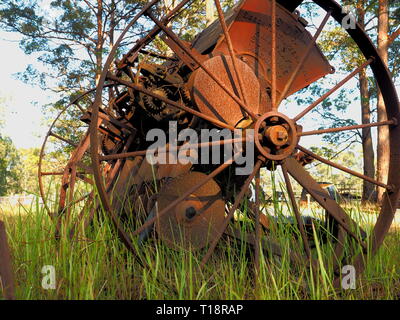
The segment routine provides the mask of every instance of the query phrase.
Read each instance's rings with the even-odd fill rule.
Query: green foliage
[[[343,172],[330,166],[320,163],[312,163],[308,169],[316,181],[326,181],[332,183],[340,190],[348,190],[355,194],[360,195],[362,185],[361,184],[359,179],[351,175],[343,173]],[[358,172],[362,172],[362,166],[363,168],[362,159],[359,155],[363,153],[358,146],[350,144],[339,148],[335,145],[330,145],[319,147],[311,147],[310,149],[315,153],[326,159],[329,159],[334,162]]]
[[[26,54],[36,54],[46,71],[29,65],[24,73],[19,74],[19,78],[28,83],[38,84],[44,89],[50,89],[62,93],[68,93],[72,91],[94,86],[96,73],[102,68],[102,62],[103,55],[107,54],[111,45],[110,41],[126,24],[144,2],[139,0],[135,1],[107,0],[98,1],[103,5],[102,9],[98,7],[97,1],[58,0],[52,1],[49,6],[45,0],[32,0],[28,1],[16,0],[0,0],[0,27],[6,31],[19,33],[23,36],[20,45]]]
[[[39,156],[40,150],[39,148],[32,148],[28,149],[19,149],[20,163],[20,169],[23,174],[20,179],[20,187],[25,193],[34,194],[38,194],[38,180],[37,176]]]
[[[335,66],[338,79],[342,79],[365,61],[365,58],[355,43],[341,26],[335,22],[331,21],[322,33],[318,41],[318,45],[331,64]],[[343,87],[338,93],[323,101],[319,107],[313,110],[319,117],[322,120],[319,129],[326,128],[336,128],[342,126],[348,126],[356,124],[353,119],[347,118],[347,114],[349,106],[354,105],[354,100],[360,100],[360,94],[355,95],[355,91]],[[375,43],[377,42],[377,26],[378,4],[378,0],[350,1],[345,0],[340,2],[342,5],[347,6],[357,19],[365,21],[365,29],[368,34]],[[296,101],[300,106],[305,106],[310,104],[320,97],[338,82],[323,79],[314,83],[304,90],[296,97]],[[362,143],[361,131],[354,130],[354,131],[336,133],[324,135],[324,140],[331,144],[338,144],[358,142]],[[399,56],[397,53],[400,48],[399,40],[395,40],[389,50],[389,66],[395,78],[399,71]],[[390,15],[390,26],[392,32],[398,28],[400,23],[399,17],[398,0],[389,1]],[[368,99],[372,105],[377,100],[377,88],[374,77],[369,73],[367,73],[369,85]],[[302,12],[308,20],[313,22],[316,17],[317,6],[311,3],[306,3],[303,7]],[[365,17],[360,16],[362,10],[359,9],[365,9]],[[375,110],[371,110],[372,117],[373,119]]]
[[[19,192],[21,190],[20,185],[20,179],[21,173],[19,169],[20,160],[19,155],[17,150],[13,144],[10,138],[4,137],[0,135],[0,196],[8,195]]]

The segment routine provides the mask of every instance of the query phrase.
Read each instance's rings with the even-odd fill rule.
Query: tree
[[[362,131],[362,139],[364,162],[363,171],[364,169],[364,175],[373,178],[375,177],[375,159],[371,132],[371,128],[364,128]],[[362,120],[362,124],[367,124],[371,123],[370,93],[368,79],[366,70],[364,68],[359,75],[359,82],[361,106]],[[366,8],[367,4],[365,0],[359,0],[357,3],[357,10],[358,22],[364,30],[366,27]],[[375,188],[371,183],[364,181],[363,184],[363,190],[362,199],[364,202],[374,200],[373,196]]]
[[[10,138],[4,137],[0,133],[0,196],[10,195],[21,191],[20,182],[21,172],[18,170],[20,161],[18,153]]]
[[[336,66],[336,73],[342,79],[357,66],[361,65],[365,60],[359,49],[343,27],[336,24],[328,24],[328,26],[322,34],[318,43],[323,52],[327,57],[329,61]],[[351,147],[354,143],[361,143],[363,156],[363,171],[364,175],[374,178],[375,174],[374,153],[371,131],[371,129],[367,128],[359,131],[357,130],[324,135],[323,139],[331,145],[337,145],[336,152],[326,155],[337,157],[339,153],[344,151]],[[319,114],[319,118],[318,124],[321,125],[320,129],[328,127],[333,128],[352,125],[356,124],[354,119],[347,118],[348,109],[352,104],[350,97],[355,95],[354,90],[344,87],[334,95],[322,102],[321,106],[315,109],[314,112]],[[372,116],[371,103],[371,85],[375,85],[370,80],[367,71],[364,70],[358,74],[358,94],[360,101],[360,107],[362,123],[368,125],[371,121]],[[321,79],[306,89],[302,98],[297,100],[298,103],[302,103],[310,104],[325,93],[332,87],[337,84],[338,80]],[[356,8],[355,13],[358,23],[364,28],[369,28],[371,15],[367,13],[367,9],[373,4],[374,0],[357,0],[356,2],[352,1],[341,1],[343,6],[349,5]],[[372,199],[375,189],[374,185],[363,180],[363,194],[362,198],[364,202]],[[316,7],[310,4],[306,11],[307,19],[313,19]]]
[[[20,161],[19,168],[23,174],[20,178],[20,186],[23,191],[30,194],[38,194],[38,178],[37,174],[40,149],[38,148],[31,148],[29,149],[20,149],[19,152]]]
[[[395,78],[398,74],[400,62],[398,52],[400,45],[397,37],[400,33],[399,25],[400,17],[399,0],[362,0],[352,1],[342,0],[341,4],[353,8],[358,22],[377,45],[384,61],[388,63],[389,68]],[[388,134],[388,128],[383,126],[378,128],[377,150],[376,155],[372,139],[371,129],[368,128],[361,130],[361,135],[354,135],[354,141],[358,140],[363,144],[364,174],[375,179],[385,182],[387,175],[389,157]],[[332,60],[339,55],[343,62],[340,69],[348,72],[356,66],[361,64],[364,58],[348,37],[342,28],[338,27],[324,32],[320,45]],[[373,121],[386,121],[386,112],[384,103],[376,84],[368,71],[364,70],[359,73],[358,80],[359,93],[362,117],[362,123],[367,124]],[[332,106],[325,105],[322,116],[325,119],[331,121],[331,127],[338,125],[339,118],[332,114],[331,109],[337,109],[337,101],[332,101]],[[371,184],[364,181],[363,200],[375,201],[375,187]],[[333,135],[324,138],[331,143],[349,141],[349,134],[340,137]],[[384,191],[380,188],[379,199]],[[340,109],[342,108],[339,100]],[[378,106],[375,110],[374,105]]]
[[[49,6],[42,0],[0,0],[0,27],[6,31],[19,33],[23,36],[20,45],[26,54],[38,53],[38,60],[45,67],[44,71],[29,65],[24,73],[20,73],[20,78],[27,83],[39,83],[43,89],[50,89],[60,93],[69,94],[75,91],[82,92],[90,87],[94,87],[99,78],[103,65],[104,56],[108,53],[114,42],[115,35],[123,29],[131,18],[146,1],[142,0],[97,0],[93,1],[85,0],[53,0]],[[138,35],[142,32],[142,28],[138,25],[135,31]],[[135,37],[135,34],[131,34],[129,40]]]
[[[400,5],[400,1],[379,0],[378,11],[378,34],[377,43],[379,52],[385,64],[389,67],[389,53],[391,45],[395,44],[396,39],[400,34],[400,28],[398,25],[398,18],[397,16],[400,12],[400,10],[397,6],[397,11],[394,12],[394,17],[390,19],[390,10],[389,3]],[[387,126],[378,127],[378,137],[377,156],[378,160],[377,165],[377,180],[382,181],[386,183],[388,176],[390,156],[390,151],[388,142],[389,140],[389,130]],[[378,92],[377,109],[378,117],[378,121],[386,121],[387,119],[383,97],[379,88],[377,88]],[[378,202],[381,203],[383,199],[385,189],[377,187],[377,194]],[[392,25],[396,28],[391,35],[390,30],[389,19],[393,21]],[[392,72],[394,75],[397,73],[395,69],[397,65],[392,63]],[[398,56],[397,51],[395,56]]]

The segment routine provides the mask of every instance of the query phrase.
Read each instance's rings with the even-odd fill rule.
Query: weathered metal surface
[[[229,95],[218,86],[202,69],[198,69],[192,76],[193,85],[191,89],[193,99],[199,109],[202,113],[234,126],[236,126],[246,115],[245,111],[236,102],[231,99]],[[251,68],[245,63],[238,59],[236,59],[238,71],[246,81],[243,88],[244,94],[244,99],[253,113],[257,114],[264,113],[260,109],[260,86],[257,78]],[[231,91],[239,96],[239,87],[237,79],[233,72],[233,65],[232,60],[229,56],[221,55],[207,60],[204,64],[210,71],[217,75],[220,81]]]
[[[233,45],[238,56],[243,59],[251,66],[261,85],[265,88],[271,88],[272,73],[271,68],[272,64],[271,59],[271,8],[271,2],[267,0],[262,1],[256,0],[244,0],[228,15],[227,20],[230,24],[229,29]],[[292,73],[296,68],[304,53],[312,41],[312,37],[295,15],[277,4],[277,36],[278,41],[276,46],[277,64],[276,76],[277,80],[276,89],[279,97],[282,92]],[[299,73],[285,96],[288,96],[307,86],[322,77],[332,72],[332,68],[317,46],[314,46],[301,68]],[[207,29],[193,42],[193,47],[200,52],[205,52],[214,46],[213,55],[217,55],[221,53],[228,54],[228,47],[216,20],[216,26],[210,27],[211,35]]]
[[[298,142],[297,129],[294,122],[282,113],[272,111],[266,113],[259,118],[256,123],[254,128],[255,132],[255,144],[259,153],[263,155],[266,159],[276,161],[284,160],[285,159],[292,154]]]
[[[361,244],[364,249],[366,249],[366,244],[358,235],[362,230],[358,224],[348,216],[335,200],[330,197],[329,195],[311,176],[294,158],[287,158],[285,161],[285,167],[290,174],[300,185],[304,187],[311,196],[343,227],[349,235],[350,235]]]
[[[219,186],[215,181],[210,180],[187,197],[175,207],[169,210],[163,217],[158,218],[156,213],[156,230],[159,235],[167,244],[173,248],[200,249],[204,247],[215,238],[219,229],[225,218],[224,211],[225,204],[222,198],[222,194]],[[176,178],[161,188],[160,194],[157,198],[157,203],[159,208],[164,208],[170,203],[180,197],[187,190],[197,185],[199,181],[205,178],[205,174],[198,172],[192,172]]]
[[[13,275],[11,258],[10,249],[8,245],[6,231],[4,223],[0,220],[0,289],[2,292],[5,299],[14,300],[15,296],[14,275]]]

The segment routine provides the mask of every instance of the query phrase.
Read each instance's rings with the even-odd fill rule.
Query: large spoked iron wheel
[[[206,250],[201,265],[206,265],[222,236],[240,237],[237,231],[235,213],[243,209],[243,202],[247,203],[249,215],[254,221],[254,232],[245,237],[254,247],[256,267],[261,248],[279,256],[280,250],[273,237],[272,219],[261,210],[261,170],[281,169],[298,236],[292,237],[301,250],[294,249],[293,260],[311,266],[317,264],[308,224],[297,203],[292,183],[293,179],[308,192],[326,213],[325,232],[331,232],[332,254],[325,258],[336,265],[333,282],[337,287],[340,283],[340,264],[353,264],[358,272],[363,271],[366,253],[376,253],[392,223],[399,196],[400,171],[396,168],[400,146],[400,110],[398,98],[388,70],[368,36],[359,26],[345,31],[366,59],[351,73],[315,102],[298,111],[296,116],[290,116],[284,111],[285,100],[323,77],[334,77],[334,68],[316,45],[319,36],[331,19],[341,24],[347,13],[333,0],[313,0],[323,14],[318,30],[311,36],[303,20],[295,10],[301,8],[303,1],[288,1],[252,0],[242,1],[231,11],[224,15],[219,0],[215,1],[218,19],[189,43],[178,36],[179,18],[194,1],[184,0],[174,7],[163,11],[157,0],[153,0],[142,9],[123,32],[113,48],[104,67],[91,110],[90,125],[90,148],[93,176],[103,207],[109,213],[121,239],[135,253],[134,241],[144,241],[154,228],[159,237],[172,247]],[[245,176],[236,176],[235,171],[239,166],[236,155],[218,165],[178,164],[169,163],[152,166],[146,159],[146,151],[152,143],[145,139],[149,131],[156,128],[168,133],[170,120],[177,122],[177,131],[190,128],[196,131],[203,129],[254,129],[254,136],[241,136],[234,142],[253,143],[255,162],[253,169]],[[387,125],[390,132],[390,169],[388,181],[377,181],[342,165],[318,156],[302,145],[302,137],[330,132],[339,132]],[[386,106],[387,121],[325,130],[314,130],[301,120],[365,68],[370,69],[383,94]],[[364,229],[309,173],[304,158],[311,158],[382,188],[387,190],[378,217],[371,232]],[[102,150],[104,135],[98,125],[105,113],[110,119],[104,126],[120,124],[117,136],[122,141],[118,146],[111,144],[109,152]],[[138,22],[150,28],[132,47],[127,47],[124,39]],[[201,147],[233,143],[228,140],[205,143]],[[113,176],[103,176],[104,162],[110,167]],[[255,186],[253,202],[250,187],[253,181]],[[169,150],[182,148],[168,145]]]

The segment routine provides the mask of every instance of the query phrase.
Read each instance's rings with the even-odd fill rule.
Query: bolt
[[[187,219],[189,219],[189,220],[194,218],[196,216],[197,212],[195,208],[193,207],[189,207],[188,209],[187,207],[185,214]]]
[[[279,118],[275,116],[273,117],[271,117],[270,120],[271,123],[277,123],[279,120]]]
[[[287,139],[288,137],[287,133],[286,132],[278,131],[277,134],[277,139],[281,141],[283,141]]]
[[[267,125],[265,121],[263,121],[260,126],[262,128],[266,128]]]

